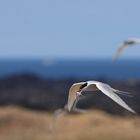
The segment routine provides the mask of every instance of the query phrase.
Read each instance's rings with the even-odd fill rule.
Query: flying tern
[[[127,110],[133,113],[136,113],[133,109],[128,106],[117,94],[131,95],[127,92],[122,91],[118,90],[117,90],[113,88],[109,85],[108,84],[97,81],[87,81],[85,82],[81,82],[73,84],[70,89],[69,92],[67,104],[68,105],[64,108],[67,109],[69,113],[70,112],[74,110],[75,110],[76,106],[76,105],[78,101],[82,95],[82,92],[87,91],[95,91],[99,90],[104,94],[110,98],[118,104]]]
[[[124,49],[130,46],[134,46],[136,44],[140,44],[140,38],[130,38],[128,39],[123,41],[117,50],[113,58],[116,59],[120,56]]]
[[[87,91],[97,91],[99,90],[114,101],[121,106],[127,110],[131,112],[136,114],[136,112],[125,103],[117,94],[127,95],[128,96],[133,96],[130,93],[118,90],[113,88],[109,85],[108,84],[97,81],[88,81],[84,82],[74,83],[70,88],[68,98],[67,104],[63,109],[59,109],[55,111],[53,115],[52,120],[49,126],[50,131],[54,130],[54,124],[57,119],[62,116],[70,112],[76,112],[85,113],[85,111],[80,109],[76,108],[77,102],[78,104],[79,99],[83,98],[84,94],[83,96],[82,92]]]

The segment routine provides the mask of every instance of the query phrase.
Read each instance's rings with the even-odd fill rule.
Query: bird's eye
[[[87,86],[87,82],[85,83],[80,86],[80,90],[81,90],[85,87]]]

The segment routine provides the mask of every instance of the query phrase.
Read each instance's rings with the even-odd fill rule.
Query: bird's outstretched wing
[[[54,130],[55,124],[57,120],[66,114],[67,114],[67,110],[64,108],[62,109],[58,109],[55,111],[54,112],[52,115],[51,119],[48,125],[48,128],[50,132],[53,132]]]
[[[67,114],[67,110],[64,108],[62,109],[58,109],[54,111],[53,116],[53,120],[55,120],[64,115]]]
[[[128,39],[135,42],[133,43],[139,44],[140,42],[140,38],[132,38]]]
[[[112,90],[114,89],[109,86],[109,85],[102,83],[97,83],[96,85],[99,90],[103,92],[103,93],[109,97],[114,101],[124,108],[133,113],[137,113],[127,105],[117,94],[114,94],[116,93]]]
[[[120,46],[117,50],[114,56],[113,57],[114,60],[118,58],[122,53],[124,49],[128,47],[128,45],[125,45],[124,43],[120,45]]]
[[[75,107],[79,99],[79,97],[80,93],[79,95],[77,94],[79,89],[80,89],[80,86],[86,82],[79,82],[81,83],[76,83],[72,85],[69,91],[68,102],[67,103],[67,107],[68,111],[71,111],[72,108],[76,108]]]

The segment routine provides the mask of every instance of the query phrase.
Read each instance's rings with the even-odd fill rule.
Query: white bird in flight
[[[68,99],[67,104],[63,109],[59,109],[55,111],[53,115],[52,120],[49,126],[50,131],[54,130],[54,124],[57,119],[62,116],[68,113],[69,112],[77,112],[84,113],[86,112],[80,109],[76,108],[77,103],[82,96],[82,92],[87,91],[95,91],[99,90],[103,93],[109,97],[114,101],[127,110],[131,112],[136,114],[136,112],[125,103],[117,94],[119,94],[131,96],[131,94],[130,93],[118,90],[115,89],[108,85],[108,84],[97,81],[88,81],[84,82],[74,83],[71,87],[69,91]]]
[[[128,39],[124,41],[123,40],[123,44],[122,42],[119,48],[118,48],[114,56],[114,59],[116,59],[120,56],[124,49],[130,46],[134,46],[136,44],[140,44],[140,39],[138,38],[131,38],[129,39]]]
[[[137,113],[127,105],[116,93],[120,94],[129,95],[131,95],[127,92],[125,92],[118,90],[117,90],[113,88],[107,84],[97,81],[87,81],[85,82],[81,82],[73,84],[70,89],[69,92],[68,100],[67,105],[67,109],[69,112],[73,111],[76,107],[76,105],[82,94],[82,92],[87,91],[95,91],[99,90],[114,101],[121,106],[127,110],[133,113]]]

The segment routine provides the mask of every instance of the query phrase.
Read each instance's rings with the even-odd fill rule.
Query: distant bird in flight
[[[113,58],[116,59],[120,56],[124,49],[130,46],[132,46],[136,44],[140,44],[140,38],[131,38],[129,39],[128,39],[124,41],[123,40],[123,44],[122,42],[121,44],[117,50]]]
[[[76,106],[77,103],[81,96],[83,95],[82,92],[87,91],[95,91],[99,90],[114,101],[121,106],[127,110],[133,113],[137,113],[127,105],[117,94],[117,93],[119,94],[130,95],[130,93],[121,91],[119,90],[117,90],[113,88],[107,84],[97,81],[88,81],[86,82],[82,82],[76,83],[72,85],[69,91],[68,101],[67,103],[67,107],[66,107],[69,112],[70,112],[74,110],[75,110]]]

